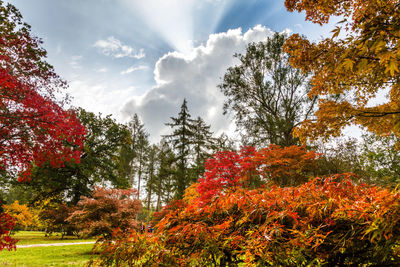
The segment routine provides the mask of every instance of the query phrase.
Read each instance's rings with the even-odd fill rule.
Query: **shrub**
[[[101,235],[107,239],[111,238],[113,229],[119,228],[124,232],[137,226],[137,223],[135,219],[136,215],[141,211],[141,200],[136,199],[137,191],[133,189],[109,189],[98,187],[92,192],[92,198],[82,197],[81,198],[77,205],[77,210],[73,212],[67,220],[77,226],[83,236],[97,236]]]

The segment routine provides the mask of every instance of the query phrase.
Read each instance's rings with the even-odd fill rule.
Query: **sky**
[[[154,142],[169,131],[165,123],[170,121],[170,117],[176,117],[184,98],[187,100],[190,114],[195,118],[200,115],[210,126],[213,132],[218,135],[224,132],[234,135],[234,123],[231,116],[222,114],[224,97],[217,87],[228,67],[238,63],[233,56],[236,53],[244,53],[248,43],[263,41],[274,32],[293,32],[302,34],[315,41],[327,36],[334,26],[334,22],[322,27],[305,21],[305,14],[289,13],[284,6],[284,0],[28,0],[9,0],[8,2],[16,6],[21,12],[25,21],[32,26],[32,33],[43,40],[43,46],[48,52],[48,62],[54,66],[57,73],[69,83],[68,94],[73,98],[72,103],[89,111],[106,115],[111,114],[118,122],[125,123],[135,112],[139,115]]]

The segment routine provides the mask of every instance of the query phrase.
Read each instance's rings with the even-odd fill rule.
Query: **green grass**
[[[42,244],[55,243],[73,243],[78,242],[95,241],[95,239],[78,239],[77,237],[73,236],[65,236],[62,240],[60,234],[53,234],[49,237],[45,237],[45,233],[44,232],[34,231],[19,231],[12,237],[19,240],[17,244],[18,245]]]
[[[73,245],[65,246],[43,247],[20,248],[15,251],[0,251],[0,266],[9,267],[26,267],[49,266],[84,266],[87,261],[91,259],[91,250],[94,245],[91,244],[87,245]]]

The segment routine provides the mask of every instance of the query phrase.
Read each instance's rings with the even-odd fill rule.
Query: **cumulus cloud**
[[[105,55],[110,56],[117,58],[128,57],[139,59],[144,58],[145,54],[143,48],[138,51],[132,47],[122,43],[121,41],[112,36],[111,36],[104,40],[99,40],[95,42],[94,47],[99,48],[101,52]]]
[[[218,134],[232,129],[232,123],[227,117],[222,115],[222,108],[224,97],[217,87],[228,67],[238,63],[233,56],[236,53],[244,53],[247,45],[251,42],[263,41],[274,33],[264,26],[256,26],[243,34],[240,28],[221,33],[210,35],[206,43],[192,49],[190,53],[172,52],[165,55],[159,59],[155,66],[154,75],[156,85],[140,97],[133,98],[123,106],[122,112],[126,117],[138,112],[154,139],[158,139],[159,135],[168,133],[168,128],[163,124],[170,121],[170,117],[177,115],[184,98],[188,100],[188,107],[192,117],[201,116],[207,123],[212,125],[212,130]]]
[[[141,70],[145,70],[149,68],[148,67],[144,65],[139,65],[141,66],[133,66],[121,72],[122,75],[128,74],[133,72]]]

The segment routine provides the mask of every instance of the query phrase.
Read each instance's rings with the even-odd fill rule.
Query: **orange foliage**
[[[345,125],[358,124],[379,135],[400,134],[400,83],[399,77],[400,55],[400,6],[397,0],[365,0],[361,1],[347,0],[340,1],[332,0],[286,0],[285,5],[289,11],[306,11],[306,19],[321,25],[327,23],[331,16],[342,16],[344,20],[332,31],[332,36],[316,43],[312,43],[296,34],[292,35],[285,44],[284,50],[291,55],[290,63],[306,72],[312,72],[312,88],[308,96],[320,96],[319,110],[316,114],[316,121],[305,121],[294,133],[304,139],[313,139],[320,136],[338,136]],[[388,90],[388,103],[376,104],[370,101],[379,93]]]
[[[242,174],[245,178],[249,179],[256,174],[259,175],[260,179],[264,181],[271,181],[281,186],[296,185],[306,182],[309,178],[316,167],[316,162],[317,154],[313,151],[308,152],[304,146],[298,146],[282,147],[275,145],[270,145],[269,147],[261,149],[252,156],[244,159],[243,163],[244,169]]]
[[[277,265],[292,266],[319,262],[325,264],[340,264],[338,265],[365,263],[384,264],[400,264],[399,249],[397,245],[400,240],[398,229],[400,225],[400,206],[399,193],[375,187],[354,184],[350,180],[350,173],[325,179],[316,179],[300,186],[283,188],[275,186],[250,190],[242,188],[236,188],[205,206],[188,205],[177,213],[167,215],[158,225],[158,237],[164,247],[181,255],[186,255],[185,264],[197,262],[212,264],[216,262],[231,264],[236,264],[244,261],[250,265]]]

